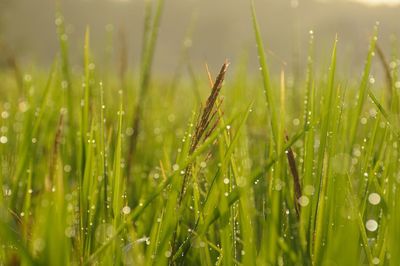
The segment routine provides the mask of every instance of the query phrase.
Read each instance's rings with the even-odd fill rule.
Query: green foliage
[[[24,78],[23,91],[19,91],[13,75],[5,71],[0,73],[0,80],[8,90],[0,91],[1,126],[0,147],[0,265],[45,265],[167,265],[400,265],[399,162],[399,96],[396,85],[399,67],[391,68],[392,87],[389,94],[377,89],[370,81],[377,39],[377,28],[373,32],[361,81],[340,80],[337,73],[336,55],[340,50],[340,43],[335,39],[329,67],[321,71],[315,69],[313,51],[314,43],[311,35],[307,70],[303,85],[291,86],[283,69],[280,80],[270,73],[254,4],[251,10],[262,83],[248,75],[246,61],[235,72],[228,70],[224,83],[220,72],[211,92],[205,76],[194,74],[186,54],[182,64],[188,64],[192,83],[171,78],[173,92],[166,93],[166,81],[153,76],[151,69],[164,1],[159,0],[154,10],[151,1],[146,6],[143,52],[138,76],[121,82],[121,76],[109,70],[102,78],[102,66],[96,65],[90,49],[90,32],[88,27],[83,42],[83,72],[78,76],[70,70],[67,36],[63,17],[58,12],[56,21],[61,53],[47,74],[36,68]],[[223,84],[222,95],[214,91]],[[391,60],[398,60],[395,48]],[[296,193],[295,185],[300,185],[300,195]]]

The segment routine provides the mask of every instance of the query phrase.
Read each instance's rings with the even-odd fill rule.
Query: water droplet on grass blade
[[[9,113],[7,111],[3,111],[1,114],[1,116],[3,119],[7,119],[9,117]]]
[[[64,81],[61,81],[61,88],[63,89],[67,89],[68,87],[68,82],[66,80],[62,80]]]
[[[171,257],[172,254],[171,251],[167,251],[164,253],[165,257],[169,258],[170,257]]]
[[[126,215],[127,215],[131,212],[131,208],[128,206],[124,206],[122,209],[122,213]]]
[[[179,169],[179,165],[178,164],[174,164],[172,167],[172,168],[174,171],[178,171]]]
[[[303,195],[304,196],[301,196],[298,200],[298,204],[299,202],[300,206],[305,207],[309,204],[309,199],[308,197]]]
[[[378,205],[380,203],[381,199],[380,195],[377,193],[371,193],[368,198],[369,203],[373,205]]]
[[[367,124],[367,118],[363,117],[363,119],[362,117],[360,121],[361,123],[363,125]]]
[[[367,221],[365,225],[366,229],[371,232],[373,232],[377,230],[378,229],[378,225],[377,221],[376,221],[372,219],[371,219]]]
[[[55,20],[55,24],[56,26],[60,26],[63,22],[63,18],[60,16],[61,17],[57,17]]]
[[[128,136],[132,136],[134,132],[133,128],[132,127],[128,127],[126,130],[126,135]]]
[[[376,257],[375,256],[372,260],[372,264],[377,265],[380,263],[380,259]]]
[[[374,84],[375,82],[375,78],[374,77],[370,77],[369,82],[371,83],[369,84]]]
[[[0,139],[0,143],[5,144],[8,142],[8,138],[5,136],[1,136]]]

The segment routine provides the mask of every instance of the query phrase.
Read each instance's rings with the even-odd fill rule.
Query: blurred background
[[[316,53],[322,64],[326,64],[335,35],[338,33],[340,61],[343,72],[355,69],[354,65],[361,66],[368,48],[368,40],[376,20],[380,22],[379,43],[389,58],[393,40],[400,35],[400,0],[256,0],[257,12],[271,64],[280,67],[283,61],[287,63],[286,68],[301,69],[307,55],[307,48],[310,29],[315,33]],[[203,67],[205,62],[217,68],[226,57],[234,63],[248,56],[251,62],[256,60],[256,51],[250,16],[250,1],[238,0],[167,0],[162,20],[154,67],[156,72],[169,74],[176,66],[184,45],[188,48],[188,53],[193,66]],[[137,67],[139,61],[143,23],[144,5],[143,0],[65,0],[60,2],[67,26],[72,63],[77,65],[81,64],[84,31],[88,24],[91,30],[91,45],[97,62],[101,63],[106,57],[107,49],[113,49],[114,60],[118,60],[118,49],[126,49],[129,68]],[[57,54],[58,46],[55,25],[55,0],[0,0],[0,41],[12,50],[20,62],[48,66]]]

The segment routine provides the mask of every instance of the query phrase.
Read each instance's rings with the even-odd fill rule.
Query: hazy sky
[[[317,54],[322,61],[329,57],[330,49],[336,33],[339,37],[339,52],[347,66],[353,64],[362,65],[368,45],[368,40],[375,22],[380,20],[380,45],[390,54],[391,35],[400,36],[400,4],[400,0],[255,0],[259,20],[263,36],[271,63],[279,68],[283,60],[291,67],[298,61],[306,61],[309,31],[313,30],[315,34]],[[163,71],[173,70],[180,58],[183,44],[189,29],[193,31],[191,35],[189,54],[192,65],[202,67],[206,61],[211,65],[218,65],[226,58],[236,62],[245,53],[256,67],[256,51],[250,16],[250,0],[166,0],[155,58],[155,67]],[[130,66],[136,66],[140,58],[141,40],[143,25],[144,0],[62,0],[62,7],[67,25],[72,61],[78,65],[81,64],[83,37],[86,26],[90,26],[91,30],[92,48],[98,62],[103,60],[107,37],[107,25],[113,24],[113,39],[114,55],[117,61],[124,34]],[[59,51],[54,22],[54,0],[13,0],[3,20],[3,39],[24,59],[46,64],[51,63]]]
[[[346,0],[344,1],[349,1],[356,2],[368,5],[376,6],[377,5],[400,5],[400,0]],[[117,2],[122,2],[120,3],[127,2],[131,2],[135,0],[110,0],[108,1]],[[300,0],[291,0],[294,5]],[[322,2],[327,1],[336,1],[334,0],[318,0]],[[87,1],[89,0],[85,0]]]

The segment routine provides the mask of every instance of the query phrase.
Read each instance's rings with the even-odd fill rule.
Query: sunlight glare
[[[387,6],[395,6],[400,5],[400,0],[351,0],[351,1],[360,3],[372,6],[386,5]]]

